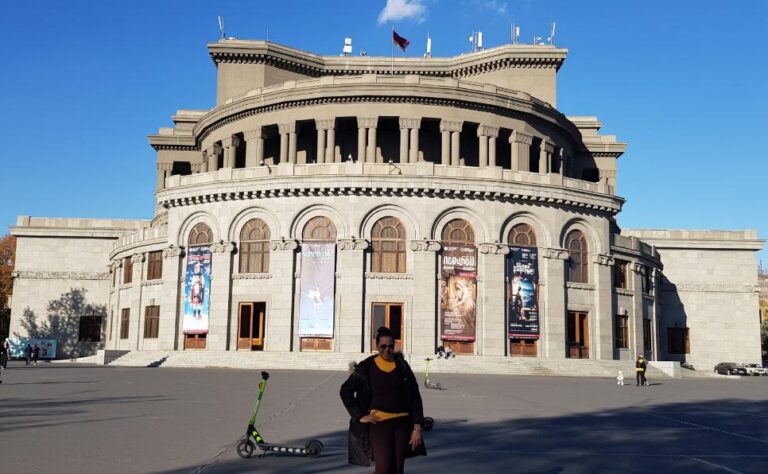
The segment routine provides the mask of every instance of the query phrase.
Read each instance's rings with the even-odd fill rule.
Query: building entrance
[[[238,338],[237,347],[238,350],[263,350],[264,342],[264,327],[266,308],[266,303],[262,302],[251,302],[249,303],[240,303],[238,312],[239,318]]]
[[[378,328],[384,326],[390,328],[395,340],[395,351],[402,351],[403,317],[403,304],[399,303],[373,303],[372,312],[371,337],[371,352],[377,352],[376,341],[376,335]]]
[[[588,317],[588,313],[582,312],[568,312],[567,319],[567,358],[589,359],[589,340]]]

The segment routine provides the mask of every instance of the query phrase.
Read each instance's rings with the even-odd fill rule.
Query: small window
[[[627,272],[629,266],[629,262],[620,259],[616,259],[614,265],[614,287],[622,289],[629,289],[629,284]]]
[[[523,223],[524,224],[518,224],[513,227],[508,236],[508,241],[509,245],[517,247],[536,247],[537,245],[536,234],[531,226]]]
[[[162,278],[162,264],[163,262],[162,251],[154,251],[148,253],[148,259],[147,280],[156,280]]]
[[[689,328],[668,328],[668,354],[686,354],[690,353]]]
[[[203,223],[199,223],[194,226],[189,235],[188,242],[190,246],[205,245],[209,244],[213,242],[213,237],[211,229],[207,225]]]
[[[156,305],[151,306],[146,306],[145,311],[144,338],[158,338],[159,326],[160,306]]]
[[[130,310],[129,308],[123,308],[121,311],[120,334],[120,339],[127,339],[129,334]]]
[[[133,265],[131,257],[125,257],[123,260],[123,284],[127,284],[132,282],[132,271]]]
[[[270,242],[270,232],[266,223],[259,219],[252,219],[243,228],[240,235],[239,256],[239,260],[240,264],[239,269],[240,273],[267,273],[269,268]]]
[[[652,334],[651,319],[643,319],[643,345],[644,343],[643,351],[652,351]]]
[[[406,270],[406,237],[405,228],[398,218],[392,217],[385,217],[375,223],[372,230],[372,271],[386,273],[404,273]]]
[[[566,242],[566,249],[569,253],[568,270],[568,281],[579,283],[589,283],[588,272],[588,248],[586,240],[583,233],[579,230],[573,230],[567,235]]]
[[[102,316],[97,316],[93,315],[91,316],[81,316],[79,322],[79,329],[78,342],[100,342],[101,340]]]
[[[642,283],[643,287],[642,289],[644,293],[648,294],[652,294],[653,290],[653,286],[652,269],[648,266],[643,267]]]
[[[615,342],[616,348],[623,349],[629,349],[629,337],[628,316],[624,315],[616,315]]]

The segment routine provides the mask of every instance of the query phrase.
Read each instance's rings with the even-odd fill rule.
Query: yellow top
[[[370,414],[372,414],[377,418],[382,421],[394,418],[396,418],[410,415],[407,412],[395,413],[386,412],[374,409],[370,409]],[[375,363],[380,370],[387,373],[392,372],[397,367],[394,361],[387,361],[380,356],[376,356],[374,360]]]

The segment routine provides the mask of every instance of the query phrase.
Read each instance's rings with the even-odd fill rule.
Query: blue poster
[[[209,245],[189,247],[187,254],[187,265],[185,275],[183,315],[183,334],[207,334],[209,326],[211,254]]]
[[[538,279],[538,269],[537,248],[523,247],[511,247],[507,260],[506,271],[507,283],[506,293],[508,325],[508,337],[524,339],[539,339]]]
[[[302,243],[300,288],[301,294],[299,314],[299,336],[306,337],[333,338],[334,330],[335,290],[335,243],[324,243],[320,244]]]

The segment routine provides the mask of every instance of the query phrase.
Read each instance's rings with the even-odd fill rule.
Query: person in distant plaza
[[[636,362],[636,386],[642,386],[647,385],[646,374],[645,376],[647,365],[647,361],[642,355],[638,355]]]
[[[624,375],[622,371],[620,370],[619,369],[617,376],[617,385],[623,386],[624,384]]]
[[[31,361],[32,355],[33,350],[30,344],[26,344],[24,351],[25,361],[27,366],[29,366]]]
[[[35,344],[32,350],[32,359],[35,366],[37,365],[40,353],[40,347],[36,344]]]
[[[376,342],[378,354],[369,357],[357,364],[347,380],[341,386],[340,397],[351,418],[348,435],[348,463],[369,467],[372,458],[375,463],[375,474],[404,473],[405,458],[420,455],[427,455],[422,438],[423,406],[415,376],[400,352],[394,353],[395,342],[392,332],[386,326],[377,330]]]
[[[7,368],[7,365],[10,353],[10,346],[8,340],[4,339],[0,345],[0,365],[3,369]]]

